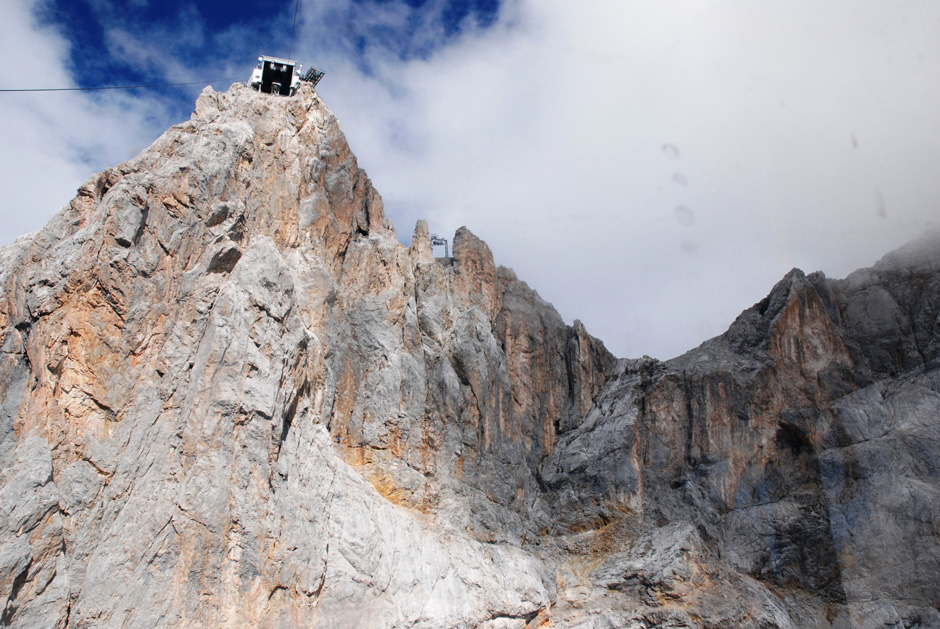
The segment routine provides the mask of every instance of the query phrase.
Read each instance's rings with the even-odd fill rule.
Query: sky
[[[400,239],[407,244],[417,219],[428,219],[432,232],[449,239],[463,224],[489,244],[497,263],[510,267],[570,322],[578,318],[618,356],[671,358],[724,331],[740,312],[758,301],[793,267],[841,278],[940,224],[940,4],[933,0],[395,0],[124,0],[4,0],[0,47],[6,65],[0,89],[154,84],[196,82],[190,86],[84,92],[0,93],[0,245],[42,227],[92,174],[136,155],[171,125],[187,119],[205,83],[220,91],[248,78],[259,54],[289,57],[327,72],[317,90],[339,119],[351,147],[379,191]]]

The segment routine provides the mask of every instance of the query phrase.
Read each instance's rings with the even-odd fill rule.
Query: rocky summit
[[[579,627],[940,627],[940,236],[924,238],[841,281],[793,270],[718,337],[672,361],[616,359],[576,321],[570,326],[465,227],[453,239],[453,257],[434,258],[425,222],[403,247],[330,112],[309,85],[288,99],[237,86],[222,94],[205,89],[190,120],[174,127],[136,158],[93,177],[44,229],[0,250],[0,625],[20,627]]]

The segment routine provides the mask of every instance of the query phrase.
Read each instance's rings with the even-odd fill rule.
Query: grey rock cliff
[[[138,157],[92,178],[44,230],[0,250],[0,590],[4,603],[0,623],[26,627],[290,626],[363,627],[940,626],[939,374],[940,238],[923,240],[840,282],[794,270],[723,335],[673,361],[617,360],[576,321],[572,326],[508,269],[496,266],[489,248],[464,227],[454,237],[453,258],[433,258],[426,224],[419,222],[408,248],[401,245],[333,117],[310,87],[286,99],[235,86],[223,94],[205,90],[190,121],[172,128]]]
[[[940,327],[940,234],[933,234],[840,281],[793,270],[759,303],[742,314],[723,335],[672,361],[622,361],[620,372],[603,393],[581,428],[566,436],[542,466],[560,501],[578,516],[568,527],[596,527],[595,539],[620,520],[630,522],[615,553],[602,552],[603,566],[591,574],[591,586],[631,592],[640,599],[651,594],[690,614],[689,625],[832,626],[940,626],[940,537],[940,440],[940,373],[937,368]],[[606,615],[611,604],[601,596],[596,618]],[[662,567],[663,553],[686,564]]]

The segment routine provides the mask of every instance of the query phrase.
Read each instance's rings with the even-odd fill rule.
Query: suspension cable
[[[299,0],[296,0],[295,5],[294,19],[293,20],[291,41],[288,58],[289,60],[292,56],[292,53],[294,41],[295,30],[296,24],[299,5]]]
[[[219,79],[221,80],[201,81],[174,83],[139,85],[111,86],[79,87],[63,88],[32,88],[12,89],[0,88],[0,92],[45,92],[68,91],[83,91],[104,90],[127,89],[137,89],[182,86],[203,84],[204,85],[230,81],[235,81],[235,79]]]

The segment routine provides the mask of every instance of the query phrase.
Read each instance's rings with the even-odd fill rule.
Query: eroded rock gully
[[[452,258],[433,258],[426,224],[419,223],[406,249],[383,214],[382,201],[352,155],[335,119],[311,88],[282,99],[234,86],[226,93],[203,92],[191,120],[172,128],[140,156],[92,178],[46,228],[0,250],[0,589],[3,624],[22,627],[161,626],[497,627],[940,626],[940,370],[940,238],[924,239],[841,281],[793,271],[721,336],[672,361],[617,360],[576,321],[572,327],[509,270],[495,265],[489,247],[464,228],[456,233]]]

